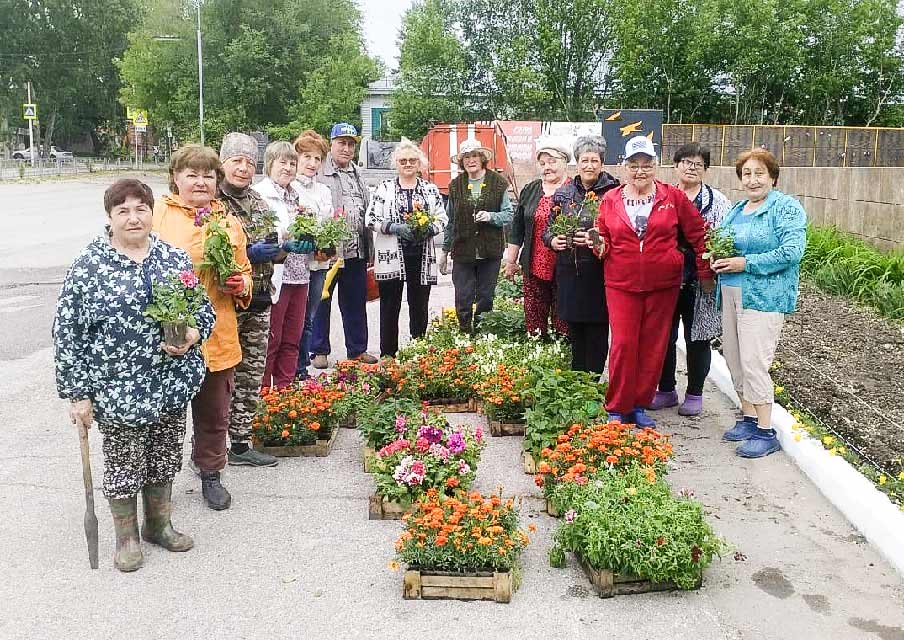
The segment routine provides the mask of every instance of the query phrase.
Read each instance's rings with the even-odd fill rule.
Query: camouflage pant
[[[134,427],[114,425],[99,425],[103,437],[102,446],[104,463],[103,494],[109,499],[124,499],[138,494],[145,485],[171,482],[181,468],[183,453],[183,445],[186,428],[186,409],[179,410],[161,415],[159,422],[148,427]]]
[[[239,341],[242,353],[242,361],[235,368],[235,386],[230,409],[229,437],[232,443],[244,443],[250,440],[252,431],[251,425],[259,398],[259,392],[266,362],[268,338],[270,325],[270,309],[261,312],[237,311]]]

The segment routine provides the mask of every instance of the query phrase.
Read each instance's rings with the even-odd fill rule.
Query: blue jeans
[[[365,260],[360,258],[344,260],[344,267],[339,270],[333,282],[334,287],[338,289],[339,306],[342,317],[346,348],[348,358],[354,358],[367,351],[368,339],[368,331],[366,311],[366,278],[367,264]],[[311,355],[327,355],[331,353],[330,336],[330,322],[332,301],[332,297],[320,305],[314,317],[311,350]]]
[[[327,269],[310,271],[310,277],[307,304],[302,335],[299,345],[299,352],[296,376],[307,377],[307,369],[310,364],[310,349],[312,340],[314,317],[320,305],[323,287],[326,277]]]

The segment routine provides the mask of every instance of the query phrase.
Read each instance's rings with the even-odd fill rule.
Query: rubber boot
[[[190,550],[193,546],[193,538],[174,529],[171,522],[172,504],[171,500],[172,482],[145,485],[143,489],[144,523],[141,531],[142,539],[150,543],[158,545],[172,552],[184,552]]]
[[[115,528],[116,544],[114,559],[114,567],[123,572],[134,572],[143,566],[143,557],[139,535],[137,507],[137,495],[124,499],[110,499],[109,502]]]

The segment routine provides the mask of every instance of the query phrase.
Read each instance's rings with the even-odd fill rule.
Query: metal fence
[[[99,158],[87,157],[76,157],[66,159],[54,160],[46,158],[38,158],[33,168],[29,160],[23,160],[0,159],[0,181],[18,180],[28,178],[84,174],[106,171],[150,170],[165,169],[168,165],[161,160],[145,159],[137,163],[132,159]]]
[[[890,128],[815,126],[682,124],[663,124],[662,160],[667,163],[680,146],[695,140],[711,150],[711,165],[716,166],[732,166],[739,153],[757,147],[766,148],[777,156],[782,166],[799,167],[904,167],[904,129]]]

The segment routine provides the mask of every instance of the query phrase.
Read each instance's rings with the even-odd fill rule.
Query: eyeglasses
[[[400,158],[396,161],[401,165],[416,165],[420,162],[418,158]]]
[[[686,168],[700,170],[705,169],[705,164],[702,162],[698,162],[686,159],[684,159],[679,162]]]
[[[655,169],[654,165],[626,165],[627,172],[634,174],[642,172],[651,172]]]

